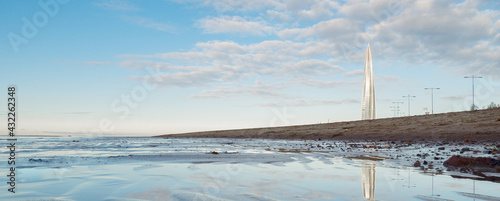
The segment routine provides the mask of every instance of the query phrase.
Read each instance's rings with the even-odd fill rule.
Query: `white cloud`
[[[495,71],[495,66],[499,66],[499,61],[493,58],[499,54],[500,37],[498,17],[500,16],[500,11],[486,9],[480,10],[479,6],[491,5],[483,2],[471,1],[460,2],[423,0],[413,1],[386,0],[374,1],[360,1],[348,1],[344,4],[336,7],[340,15],[326,20],[320,21],[311,26],[303,27],[287,27],[275,32],[280,38],[297,41],[304,40],[312,42],[323,42],[330,45],[330,57],[328,61],[332,63],[343,61],[356,61],[361,59],[363,49],[369,41],[379,50],[377,54],[379,59],[402,59],[414,64],[434,63],[447,68],[452,66],[454,71],[461,71],[470,72],[474,69],[481,72],[490,73]],[[289,14],[298,10],[304,10],[307,5],[299,2],[291,1],[288,6],[280,4],[282,6],[270,13],[276,16],[280,14],[297,19],[297,15]]]
[[[217,69],[212,69],[209,68],[205,69],[199,69],[194,71],[169,73],[163,72],[156,73],[155,75],[141,76],[133,76],[130,78],[141,81],[147,79],[155,82],[163,86],[168,87],[185,87],[208,86],[214,83],[229,81],[235,79],[238,75],[230,71],[221,71]]]
[[[119,66],[128,69],[154,69],[168,71],[187,71],[195,69],[196,67],[181,65],[174,65],[170,63],[165,62],[161,62],[146,60],[127,60],[116,63]]]
[[[309,76],[324,74],[330,72],[346,71],[344,69],[336,65],[331,64],[321,60],[302,60],[285,68],[284,71],[288,73],[294,73],[301,74]]]
[[[219,12],[242,12],[257,11],[265,9],[271,7],[275,6],[280,0],[263,0],[241,1],[219,0],[172,0],[181,3],[194,3],[205,7],[209,7]]]
[[[491,10],[479,10],[478,6],[483,4],[472,1],[466,1],[458,4],[452,1],[442,1],[421,0],[404,2],[401,11],[379,23],[369,26],[367,30],[379,50],[379,55],[389,59],[402,59],[414,64],[423,64],[427,63],[436,64],[452,72],[461,73],[479,72],[497,74],[500,61],[493,58],[500,54],[497,38],[499,32],[495,30],[495,24],[500,12]]]
[[[262,11],[275,20],[286,21],[293,18],[295,20],[302,21],[323,20],[333,16],[336,9],[340,7],[338,1],[326,0],[314,0],[310,1],[296,0],[261,0],[243,1],[199,0],[173,0],[179,3],[193,3],[202,6],[211,8],[220,13],[235,13],[239,14],[254,13],[261,13]]]
[[[280,82],[286,80],[293,84],[320,88],[350,85],[356,82],[334,80],[330,81],[310,81],[317,75],[342,75],[346,77],[362,75],[362,70],[347,71],[338,64],[364,60],[365,45],[370,42],[374,55],[380,60],[399,60],[412,64],[429,64],[438,65],[461,73],[476,72],[500,75],[498,68],[500,64],[500,24],[498,11],[478,8],[484,4],[471,1],[462,2],[423,0],[410,1],[384,0],[375,1],[361,0],[351,0],[340,4],[335,1],[319,0],[310,2],[300,1],[226,1],[198,0],[193,2],[232,14],[199,19],[195,24],[206,33],[233,33],[241,35],[269,36],[275,34],[281,39],[268,40],[247,44],[230,41],[216,41],[198,42],[191,50],[160,53],[148,55],[122,55],[126,58],[143,59],[151,60],[149,64],[135,61],[126,61],[120,65],[131,68],[142,65],[160,66],[167,86],[213,86],[214,88],[192,97],[218,97],[238,95],[259,94],[265,96],[266,91],[221,87],[217,84],[232,82],[238,80],[252,80],[259,76],[267,76]],[[395,76],[379,75],[378,81],[392,83],[402,81]],[[238,7],[233,12],[232,7]]]
[[[335,10],[339,8],[339,3],[335,1],[327,0],[315,0],[311,1],[295,0],[287,0],[285,1],[281,1],[278,3],[274,3],[275,7],[272,9],[278,12],[288,16],[292,16],[296,20],[301,21],[305,21],[324,20],[329,18],[333,16]]]
[[[313,20],[326,19],[333,16],[334,14],[333,10],[339,8],[339,4],[336,2],[328,0],[316,0],[318,1],[309,2],[307,2],[311,4],[309,8],[310,9],[304,9],[297,11],[297,15],[300,20]],[[283,1],[286,2],[290,2],[288,1]]]
[[[494,26],[495,28],[495,32],[498,33],[500,32],[500,20],[497,20]]]
[[[289,15],[283,12],[275,11],[277,10],[268,10],[266,14],[267,14],[267,17],[271,20],[281,22],[289,22],[293,20],[292,16]]]
[[[190,96],[192,98],[219,98],[237,96],[256,96],[268,98],[283,98],[294,99],[298,96],[285,93],[290,87],[303,86],[318,88],[332,87],[349,85],[353,83],[348,81],[316,81],[310,78],[317,76],[328,76],[339,75],[346,70],[339,66],[317,58],[321,58],[330,55],[334,46],[320,42],[265,41],[247,45],[243,45],[230,41],[210,41],[197,43],[193,50],[182,52],[171,52],[148,55],[122,55],[123,58],[130,59],[116,63],[121,67],[131,69],[151,68],[156,70],[157,74],[149,76],[136,76],[132,79],[141,80],[145,79],[154,80],[159,84],[168,87],[187,87],[208,86],[212,88]],[[272,84],[265,84],[258,82],[254,85],[239,85],[240,81],[259,79],[259,76],[278,81]],[[235,87],[227,87],[228,84]],[[162,61],[152,61],[158,59]],[[139,58],[142,60],[134,60]]]
[[[242,35],[257,35],[262,36],[271,34],[273,32],[273,28],[271,26],[267,26],[265,21],[248,21],[242,17],[238,16],[223,16],[221,17],[210,17],[201,19],[197,21],[196,25],[204,30],[204,33],[208,33],[212,34],[219,33],[238,33]]]
[[[339,66],[314,58],[319,57],[332,56],[335,47],[318,42],[303,42],[277,41],[265,41],[258,43],[247,45],[242,45],[229,41],[208,41],[210,42],[197,43],[193,50],[184,52],[170,52],[151,55],[126,55],[123,57],[132,58],[157,58],[165,60],[164,62],[178,66],[182,65],[187,66],[191,66],[192,71],[198,66],[205,68],[210,68],[217,69],[221,71],[229,71],[240,74],[269,75],[292,77],[298,77],[321,74],[337,73],[345,70]]]
[[[277,98],[290,100],[294,100],[303,96],[299,95],[295,95],[285,92],[289,89],[299,86],[308,86],[318,88],[331,88],[335,87],[346,86],[360,83],[360,81],[328,81],[306,80],[299,80],[266,84],[262,82],[257,80],[254,85],[247,85],[229,86],[215,87],[215,89],[207,90],[202,91],[201,94],[192,95],[191,98],[223,98],[237,96],[248,96],[257,97],[255,96],[270,98]]]
[[[312,26],[304,28],[293,28],[280,30],[277,35],[285,39],[289,39],[291,38],[297,40],[307,39],[311,40],[315,39],[324,40],[328,40],[329,42],[333,42],[352,41],[356,36],[365,37],[363,33],[364,27],[359,22],[351,20],[338,18],[326,21],[322,21]]]
[[[260,81],[256,81],[254,85],[250,85],[232,86],[219,87],[215,89],[202,91],[202,94],[192,95],[189,97],[194,98],[221,98],[237,96],[253,96],[253,97],[257,96],[275,98],[293,98],[294,96],[284,93],[278,92],[285,88],[284,84],[282,83],[265,84]]]
[[[339,8],[339,13],[345,16],[350,19],[358,20],[363,21],[367,23],[380,23],[390,18],[399,14],[406,5],[407,7],[409,0],[378,0],[376,1],[349,1],[345,4]]]
[[[123,19],[129,22],[130,23],[138,25],[143,27],[152,29],[165,32],[174,33],[175,33],[176,30],[174,26],[164,23],[155,21],[155,20],[147,18],[135,16],[123,16]]]

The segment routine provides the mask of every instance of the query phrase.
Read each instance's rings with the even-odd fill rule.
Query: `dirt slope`
[[[161,135],[155,137],[167,137],[184,138],[188,137],[209,138],[254,138],[277,139],[308,139],[312,140],[321,139],[350,140],[423,140],[430,141],[434,140],[445,141],[462,141],[466,140],[475,141],[489,141],[500,142],[500,108],[495,109],[448,113],[429,115],[424,115],[408,117],[390,118],[371,120],[318,124],[281,127],[210,131],[179,134]]]

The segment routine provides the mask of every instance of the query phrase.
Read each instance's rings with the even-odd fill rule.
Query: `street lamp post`
[[[393,104],[396,104],[396,108],[395,111],[397,111],[397,115],[399,118],[400,115],[399,104],[403,104],[403,102],[393,102]]]
[[[397,113],[396,107],[392,106],[389,107],[393,110],[390,110],[394,112],[394,117],[396,117],[396,111]]]
[[[438,90],[441,88],[425,88],[425,90],[426,90],[430,89],[431,91],[431,107],[432,109],[431,110],[433,115],[433,91],[434,89]]]
[[[478,77],[473,75],[471,76],[466,76],[463,78],[471,78],[472,80],[472,100],[473,100],[472,104],[472,108],[473,112],[475,110],[474,97],[474,79],[477,78],[483,78],[480,76]]]
[[[405,98],[407,97],[408,99],[408,116],[410,116],[410,98],[414,98],[417,96],[411,96],[409,93],[408,96],[404,96],[402,97]]]

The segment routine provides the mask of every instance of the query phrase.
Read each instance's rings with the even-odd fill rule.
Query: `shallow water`
[[[376,200],[491,200],[500,199],[500,183],[452,178],[448,172],[436,174],[404,166],[389,160],[376,161],[344,158],[345,153],[331,152],[286,153],[274,151],[277,147],[287,147],[296,148],[302,143],[312,144],[314,142],[258,140],[212,139],[117,138],[19,138],[18,145],[16,194],[7,192],[8,186],[2,181],[0,200],[192,200]],[[8,174],[6,163],[2,163],[1,174]],[[2,156],[8,156],[8,152],[3,149]]]

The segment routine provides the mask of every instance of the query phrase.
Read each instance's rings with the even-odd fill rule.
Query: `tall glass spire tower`
[[[375,99],[374,82],[372,66],[372,60],[370,48],[370,46],[368,43],[365,62],[364,73],[363,83],[362,100],[362,115],[361,119],[364,120],[371,119],[375,119],[376,117],[375,106]]]

